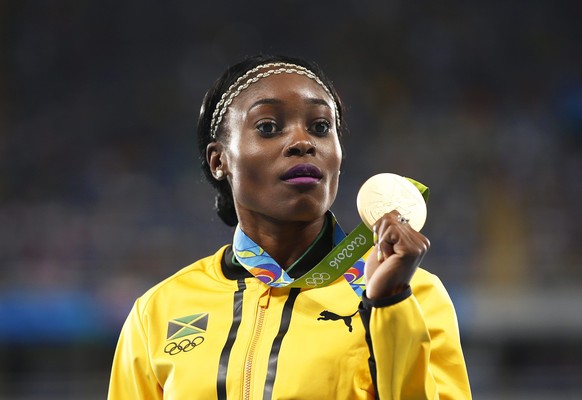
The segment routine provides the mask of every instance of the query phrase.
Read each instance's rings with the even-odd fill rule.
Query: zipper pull
[[[259,299],[259,306],[262,308],[267,308],[269,304],[271,287],[269,287],[261,296]]]

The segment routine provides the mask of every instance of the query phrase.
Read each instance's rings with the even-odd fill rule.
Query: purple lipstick
[[[299,164],[289,169],[284,173],[281,179],[289,183],[301,185],[305,185],[318,183],[322,178],[323,176],[321,172],[318,168],[311,164]]]

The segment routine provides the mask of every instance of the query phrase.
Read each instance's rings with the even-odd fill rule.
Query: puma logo
[[[321,320],[328,321],[326,320],[336,321],[342,319],[347,327],[350,333],[353,329],[351,324],[352,320],[352,317],[356,315],[358,311],[354,312],[352,315],[346,316],[341,316],[327,310],[325,310],[320,313],[320,317],[317,318],[317,320]]]

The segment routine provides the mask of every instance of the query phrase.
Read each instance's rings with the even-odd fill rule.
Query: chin
[[[328,211],[329,207],[325,206],[328,203],[320,202],[315,203],[307,204],[299,204],[292,208],[288,209],[288,214],[289,219],[296,221],[309,222],[321,218]]]

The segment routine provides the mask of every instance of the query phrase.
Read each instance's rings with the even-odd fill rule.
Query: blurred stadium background
[[[582,397],[582,74],[580,14],[575,2],[478,0],[474,1],[223,1],[0,1],[0,399],[104,399],[111,360],[119,329],[135,298],[154,283],[227,242],[232,234],[212,213],[213,194],[202,181],[197,159],[194,130],[203,93],[228,65],[256,52],[291,54],[317,61],[331,76],[348,107],[342,185],[334,210],[345,228],[352,229],[358,221],[354,198],[361,183],[375,172],[394,172],[416,178],[432,188],[426,232],[433,244],[424,266],[441,276],[456,303],[471,381],[476,399],[577,399]]]

